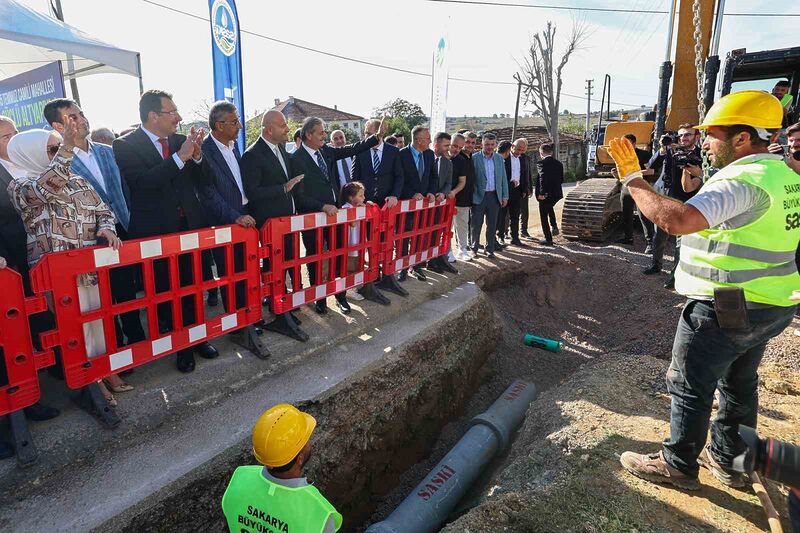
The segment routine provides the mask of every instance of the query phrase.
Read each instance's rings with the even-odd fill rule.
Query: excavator
[[[612,120],[608,115],[604,126],[601,106],[601,122],[591,136],[588,155],[591,162],[589,178],[571,190],[566,196],[562,216],[562,233],[567,239],[602,242],[612,235],[621,221],[620,184],[610,173],[614,164],[606,150],[606,141],[630,133],[636,135],[639,147],[658,149],[658,141],[665,132],[676,131],[679,125],[686,123],[697,124],[700,120],[700,109],[708,109],[714,102],[721,63],[718,53],[726,0],[673,0],[670,13],[665,59],[659,70],[659,88],[654,120],[646,121]],[[751,52],[742,49],[733,50],[726,55],[720,86],[722,95],[737,91],[741,87],[771,90],[765,84],[788,79],[790,87],[786,101],[795,103],[794,107],[788,106],[786,123],[797,122],[800,107],[797,103],[800,90],[800,47]],[[677,16],[677,43],[694,43],[695,47],[675,46],[675,57],[672,61],[673,39]],[[608,93],[604,84],[603,101],[610,98],[610,79],[607,75]]]

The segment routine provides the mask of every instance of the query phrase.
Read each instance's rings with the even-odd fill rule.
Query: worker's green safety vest
[[[231,533],[318,533],[322,532],[329,518],[333,515],[337,532],[341,526],[342,517],[314,486],[308,485],[298,488],[290,488],[271,482],[262,475],[263,466],[243,466],[236,469],[223,497],[222,506]]]
[[[712,228],[681,237],[680,261],[676,272],[675,285],[676,291],[685,296],[702,299],[713,299],[713,289],[720,287],[739,287],[744,290],[746,302],[785,307],[796,305],[788,299],[793,291],[800,289],[800,276],[794,259],[800,238],[800,177],[780,159],[755,154],[735,161],[712,176],[704,186],[723,180],[737,180],[762,189],[770,198],[770,208],[756,220],[744,226],[728,230]]]
[[[793,100],[793,95],[792,95],[788,93],[783,96],[781,100],[781,104],[784,108],[788,108]]]

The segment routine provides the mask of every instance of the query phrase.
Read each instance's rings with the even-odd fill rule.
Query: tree
[[[380,107],[374,109],[374,115],[379,118],[385,116],[388,118],[402,118],[410,129],[427,121],[427,117],[419,104],[412,103],[406,100],[398,98]]]
[[[558,64],[554,63],[556,27],[552,22],[548,21],[544,30],[534,35],[526,55],[519,64],[522,71],[518,76],[518,81],[522,83],[526,104],[531,103],[543,116],[546,128],[553,142],[556,153],[558,153],[559,143],[558,127],[560,99],[563,80],[563,70],[573,53],[580,48],[589,35],[588,28],[584,23],[577,21],[573,23],[572,30],[565,49]]]

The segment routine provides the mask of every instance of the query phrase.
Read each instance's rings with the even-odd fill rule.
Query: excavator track
[[[581,240],[599,242],[605,241],[613,232],[621,220],[621,209],[620,196],[621,184],[614,178],[593,178],[580,183],[567,194],[562,212],[561,231],[565,238],[572,240]]]

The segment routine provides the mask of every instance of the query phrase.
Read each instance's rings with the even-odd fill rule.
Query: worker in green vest
[[[706,131],[703,149],[718,170],[702,187],[696,196],[683,203],[656,193],[641,176],[638,158],[626,139],[614,139],[609,146],[620,176],[645,216],[671,234],[682,236],[681,256],[676,274],[675,290],[689,299],[682,310],[672,350],[672,359],[665,379],[672,398],[670,435],[658,452],[646,455],[627,451],[621,455],[621,465],[634,475],[653,482],[671,484],[686,489],[699,489],[698,466],[706,467],[722,483],[736,488],[746,485],[744,476],[730,469],[734,457],[745,449],[738,433],[739,424],[756,427],[758,398],[758,368],[768,341],[782,332],[791,322],[797,304],[790,299],[794,290],[800,288],[800,280],[794,258],[800,237],[800,176],[787,166],[779,155],[769,154],[767,148],[780,130],[784,109],[775,97],[762,91],[744,91],[724,96],[712,106],[699,128]],[[717,417],[711,424],[711,443],[705,447],[712,405],[716,389],[720,393]]]
[[[310,438],[316,426],[316,421],[312,416],[286,404],[279,404],[264,412],[256,423],[253,432],[253,452],[256,460],[264,466],[243,466],[236,469],[223,497],[222,506],[231,533],[333,533],[341,527],[342,517],[314,486],[310,485],[300,473],[311,456]]]

